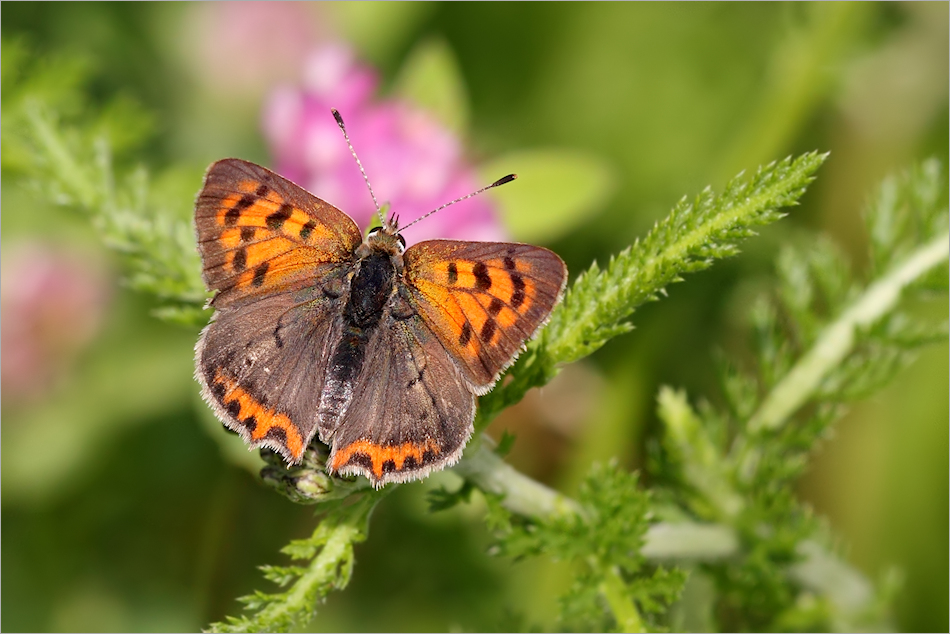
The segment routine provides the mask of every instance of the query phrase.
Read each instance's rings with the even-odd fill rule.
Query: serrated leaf
[[[471,494],[474,490],[474,487],[470,481],[466,480],[457,491],[450,491],[444,487],[439,487],[428,492],[427,497],[430,512],[437,512],[446,510],[455,506],[461,503],[467,503],[470,499]]]
[[[497,446],[495,448],[495,453],[500,457],[505,457],[512,449],[517,438],[517,435],[512,433],[507,429],[502,432],[502,435],[498,442]]]
[[[520,399],[528,389],[545,384],[556,375],[558,364],[575,361],[596,351],[611,338],[630,331],[633,327],[627,320],[640,305],[658,298],[669,284],[680,281],[683,273],[705,269],[715,260],[736,254],[736,243],[752,235],[755,228],[776,221],[784,215],[778,209],[797,203],[828,154],[812,152],[760,167],[753,175],[741,174],[727,184],[722,194],[717,195],[708,187],[693,199],[682,198],[665,219],[657,223],[647,235],[619,253],[602,269],[595,263],[577,278],[551,316],[549,324],[531,344],[510,373],[512,379],[480,399],[476,428],[481,429],[501,410]]]

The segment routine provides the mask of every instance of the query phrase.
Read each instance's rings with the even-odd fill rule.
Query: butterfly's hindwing
[[[367,345],[363,368],[352,388],[352,399],[340,423],[329,440],[333,444],[329,467],[336,472],[365,475],[378,485],[390,481],[402,482],[423,477],[432,470],[438,470],[457,461],[473,430],[474,394],[437,338],[418,315],[400,319],[389,319],[376,330]]]
[[[545,320],[562,293],[566,277],[566,267],[557,255],[546,249],[525,244],[469,242],[434,240],[417,244],[405,252],[406,281],[415,299],[416,308],[444,345],[459,360],[463,372],[481,393],[490,388],[502,370],[512,362],[524,344]]]
[[[297,462],[315,434],[318,407],[325,381],[326,359],[333,342],[340,337],[340,300],[326,297],[318,286],[307,292],[276,294],[240,308],[219,310],[214,319],[204,331],[197,347],[197,377],[203,387],[203,395],[227,427],[239,433],[251,447],[268,447],[281,453],[289,464]]]
[[[322,275],[321,265],[349,262],[361,240],[360,232],[353,221],[341,211],[267,169],[239,159],[225,159],[212,164],[205,178],[205,184],[196,202],[196,223],[199,249],[203,263],[203,276],[209,289],[218,291],[213,303],[218,308],[237,302],[251,301],[277,289],[284,291],[303,288]]]

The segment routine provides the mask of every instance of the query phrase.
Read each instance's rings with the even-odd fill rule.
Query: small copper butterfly
[[[457,462],[473,431],[476,396],[486,393],[546,319],[563,292],[567,273],[564,262],[550,250],[526,244],[430,240],[406,248],[396,218],[385,219],[363,239],[355,222],[343,212],[266,168],[232,157],[211,164],[196,202],[195,221],[204,282],[215,295],[209,303],[216,311],[196,345],[196,374],[204,397],[224,425],[240,434],[250,448],[265,447],[278,451],[289,464],[298,463],[315,435],[331,448],[327,467],[331,473],[364,475],[377,486],[420,478]],[[343,120],[333,111],[344,134]],[[511,180],[509,176],[488,187]]]

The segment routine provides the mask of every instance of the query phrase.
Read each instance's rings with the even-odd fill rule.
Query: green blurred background
[[[808,231],[828,232],[860,271],[866,263],[866,236],[859,218],[863,199],[884,174],[931,154],[948,161],[948,7],[947,3],[737,4],[325,4],[300,6],[183,4],[3,3],[1,36],[26,42],[34,63],[62,55],[84,59],[91,69],[88,99],[101,106],[121,94],[154,115],[150,140],[135,158],[157,169],[174,168],[196,192],[207,163],[232,154],[269,164],[259,123],[262,101],[275,83],[297,80],[300,47],[345,40],[382,73],[384,91],[419,44],[437,42],[453,54],[468,93],[468,148],[477,164],[520,150],[565,149],[590,157],[611,174],[609,191],[579,212],[572,228],[545,238],[575,273],[631,243],[680,198],[765,162],[811,149],[832,151],[819,179],[793,214],[745,245],[743,254],[670,289],[670,297],[636,313],[636,329],[563,374],[561,385],[508,411],[491,428],[519,434],[511,460],[518,468],[569,492],[593,460],[617,456],[630,468],[641,467],[644,443],[654,427],[654,397],[661,383],[685,387],[693,397],[717,398],[714,353],[743,354],[749,291],[764,284],[777,246]],[[2,193],[3,327],[8,328],[8,288],[25,275],[14,255],[52,249],[84,264],[89,274],[61,294],[54,282],[44,303],[57,347],[41,377],[25,386],[4,334],[2,480],[3,630],[196,630],[239,609],[233,598],[268,586],[254,566],[283,562],[279,547],[313,530],[313,514],[262,487],[254,475],[253,456],[230,446],[200,400],[191,374],[195,331],[150,318],[151,300],[122,289],[119,263],[82,219],[37,201],[15,175],[4,172]],[[899,570],[904,582],[894,604],[901,630],[948,630],[948,348],[942,343],[928,351],[873,398],[855,404],[816,457],[799,490],[841,538],[853,563],[874,580]],[[490,558],[478,504],[434,515],[425,513],[425,483],[401,488],[375,512],[368,542],[358,547],[354,582],[324,606],[313,626],[320,630],[479,630],[550,624],[555,597],[566,581],[564,572],[544,561],[514,564]],[[307,18],[283,39],[261,15],[302,10]],[[260,20],[261,34],[235,49],[226,31],[242,20]],[[514,238],[530,239],[514,224]]]

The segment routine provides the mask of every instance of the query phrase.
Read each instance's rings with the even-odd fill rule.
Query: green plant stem
[[[682,280],[684,274],[709,268],[714,261],[737,253],[739,243],[754,234],[753,228],[774,222],[781,217],[780,208],[795,205],[828,155],[811,152],[759,168],[752,176],[741,175],[732,180],[718,196],[708,187],[691,201],[684,197],[664,220],[657,223],[647,235],[611,259],[606,268],[601,269],[595,263],[578,277],[551,316],[549,324],[531,344],[510,373],[511,378],[480,399],[475,428],[481,431],[501,411],[520,400],[529,389],[546,384],[556,375],[558,366],[578,360],[592,353],[614,337],[630,331],[633,327],[627,320],[640,305],[665,295],[667,286]]]
[[[524,475],[503,461],[490,447],[491,441],[484,436],[474,439],[463,458],[453,470],[485,493],[503,496],[502,505],[510,511],[526,517],[545,518],[564,513],[582,513],[582,507],[575,501]]]
[[[648,559],[657,562],[698,561],[709,562],[728,558],[737,554],[740,548],[738,537],[733,529],[723,524],[702,523],[687,521],[680,522],[659,522],[650,526],[646,533],[641,554]]]
[[[803,586],[825,596],[834,607],[833,614],[836,632],[854,630],[855,623],[859,623],[874,603],[874,589],[868,580],[856,570],[830,554],[819,544],[811,539],[798,544],[797,554],[803,559],[790,567],[790,576]],[[887,630],[887,623],[881,623],[881,630]]]
[[[601,585],[600,589],[612,611],[617,622],[618,631],[623,632],[635,633],[646,632],[645,626],[635,605],[628,595],[626,584],[620,575],[619,570],[615,567],[610,567],[606,572],[605,578]]]
[[[545,518],[555,514],[580,512],[581,506],[578,502],[551,489],[512,468],[493,452],[486,442],[479,442],[453,470],[484,491],[503,497],[501,504],[510,511],[527,517]],[[733,528],[723,524],[684,522],[659,522],[651,526],[646,533],[641,555],[656,563],[714,562],[740,554],[741,543]],[[790,575],[803,587],[827,599],[842,610],[842,618],[859,615],[871,609],[874,596],[871,585],[861,573],[814,541],[806,541],[798,548],[802,560],[791,567]],[[607,593],[617,589],[604,586],[605,594],[621,627],[629,628],[625,607],[613,603]],[[623,631],[639,631],[631,628]]]
[[[905,288],[948,259],[950,234],[944,233],[922,246],[896,265],[878,281],[870,285],[840,317],[826,328],[812,347],[773,389],[750,419],[748,425],[749,432],[753,434],[778,429],[810,398],[825,377],[841,363],[853,347],[857,331],[872,324],[893,310]],[[754,459],[751,449],[747,459]]]
[[[365,539],[369,517],[374,507],[386,494],[380,491],[360,495],[353,504],[335,509],[321,520],[311,540],[319,543],[319,551],[297,577],[287,592],[269,596],[261,593],[246,599],[263,600],[267,603],[250,617],[231,618],[226,622],[212,624],[209,631],[224,632],[286,631],[300,627],[314,614],[315,606],[329,591],[342,589],[347,583],[353,563],[352,545]]]

